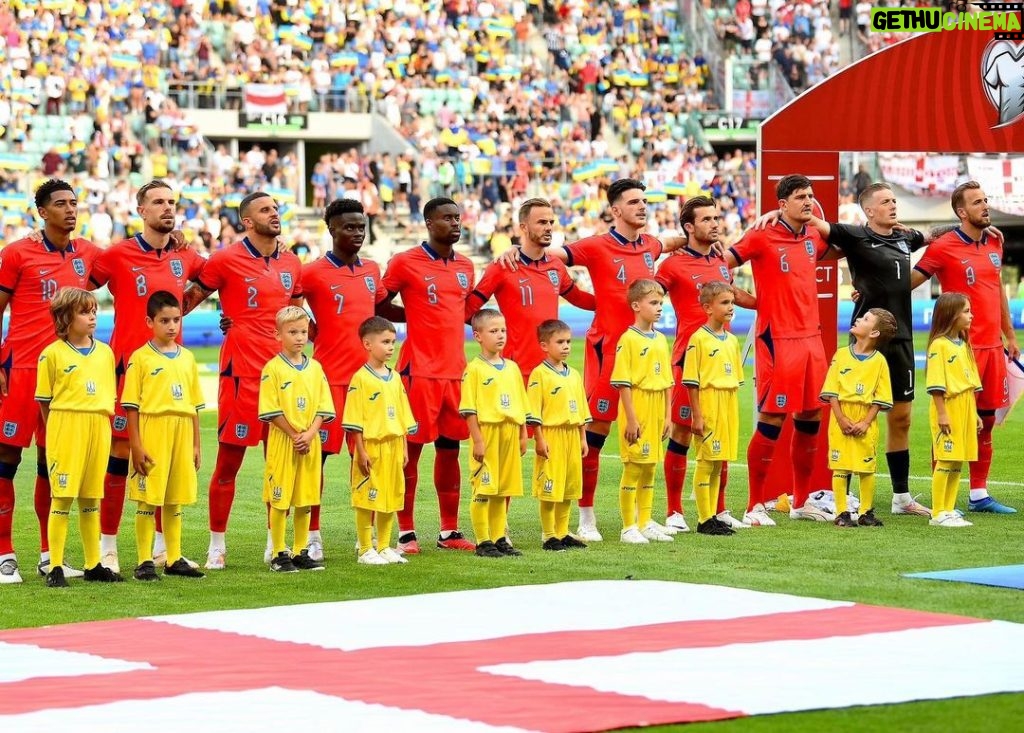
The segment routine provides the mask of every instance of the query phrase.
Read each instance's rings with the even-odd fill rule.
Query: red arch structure
[[[837,220],[840,152],[968,152],[997,153],[1024,152],[1024,115],[1013,116],[1013,95],[1024,96],[1024,43],[996,39],[990,31],[939,31],[914,37],[860,60],[801,95],[766,120],[759,129],[758,151],[759,171],[758,198],[761,212],[777,209],[774,184],[783,174],[800,173],[810,177],[827,220]],[[818,268],[819,303],[826,353],[833,354],[837,344],[837,331],[828,325],[837,323],[837,272],[835,264],[823,263]],[[791,485],[787,430],[777,455],[768,482],[782,491]],[[830,477],[822,448],[813,484],[818,489],[830,489]],[[1002,120],[999,105],[1006,98]],[[828,442],[822,429],[821,445]]]

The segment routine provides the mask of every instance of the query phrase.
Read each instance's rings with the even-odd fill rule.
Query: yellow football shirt
[[[122,407],[133,408],[146,415],[177,415],[190,417],[205,406],[199,379],[198,370],[193,354],[179,345],[176,353],[168,354],[160,351],[149,342],[143,346],[134,352],[126,369],[121,401]]]
[[[531,373],[527,390],[529,405],[528,423],[532,425],[540,425],[548,427],[579,426],[592,422],[581,375],[576,371],[567,365],[564,371],[557,369],[545,361],[536,367]]]
[[[316,416],[321,416],[326,423],[335,418],[335,411],[328,384],[321,365],[315,360],[304,356],[302,365],[294,365],[279,353],[262,370],[259,394],[259,419],[269,422],[281,414],[295,429],[306,430],[311,426]]]
[[[706,389],[736,390],[744,383],[744,374],[738,341],[734,335],[727,332],[719,336],[705,326],[697,330],[689,340],[684,356],[682,382],[685,386]]]
[[[618,341],[611,381],[612,386],[654,391],[666,390],[673,384],[669,349],[664,335],[658,332],[644,333],[633,327],[629,327]]]
[[[856,355],[851,345],[838,350],[833,359],[820,394],[822,401],[827,401],[836,396],[840,402],[869,405],[876,404],[886,410],[892,407],[893,402],[888,364],[880,352],[876,351],[866,357]]]
[[[343,417],[343,426],[346,431],[362,432],[364,440],[381,440],[416,433],[417,424],[413,416],[406,392],[401,380],[394,370],[389,369],[386,377],[379,376],[369,365],[365,365],[352,376],[346,396]]]
[[[498,424],[508,421],[522,426],[527,420],[528,402],[521,372],[517,364],[505,358],[499,365],[491,364],[479,356],[469,362],[463,376],[459,411],[462,416],[476,415],[480,424]]]
[[[50,410],[95,413],[113,415],[116,396],[115,367],[113,353],[107,344],[94,340],[91,346],[83,352],[63,340],[58,340],[46,347],[39,357],[35,400],[48,403]]]
[[[947,398],[969,391],[981,391],[981,382],[976,363],[969,344],[961,340],[954,340],[947,337],[939,337],[929,344],[927,352],[926,373],[926,389],[927,393],[938,392],[945,393]]]

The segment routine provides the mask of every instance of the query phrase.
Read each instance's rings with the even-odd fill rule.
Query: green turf
[[[624,546],[614,541],[592,545],[585,553],[551,554],[539,551],[537,506],[531,498],[513,502],[510,522],[516,544],[527,552],[519,561],[495,562],[430,549],[437,529],[436,500],[430,485],[432,448],[424,451],[417,515],[420,538],[427,551],[406,565],[381,568],[356,566],[353,553],[354,532],[347,496],[348,457],[329,460],[323,523],[327,557],[327,572],[280,577],[269,573],[262,562],[266,516],[261,501],[261,451],[251,450],[241,471],[229,535],[229,569],[198,582],[170,578],[155,584],[128,583],[99,587],[73,581],[71,590],[59,592],[45,588],[42,579],[27,572],[36,560],[37,531],[31,506],[33,454],[27,452],[18,478],[15,538],[27,583],[0,591],[0,628],[146,615],[302,603],[584,579],[661,579],[705,583],[1024,622],[1024,598],[1020,591],[901,578],[901,573],[1021,562],[1008,548],[1019,548],[1024,513],[1012,516],[971,515],[976,527],[956,532],[929,527],[925,518],[888,516],[889,480],[878,481],[878,512],[887,524],[883,530],[841,530],[818,523],[781,521],[778,528],[746,531],[730,538],[684,535],[670,545]],[[1016,728],[1023,695],[1005,695],[986,698],[767,717],[715,724],[714,730],[850,730],[870,726],[908,730],[929,727],[996,730]],[[1024,461],[1024,407],[995,433],[995,460],[992,471],[993,493],[1004,502],[1024,508],[1024,493],[1019,467]],[[201,500],[186,516],[185,549],[188,556],[203,561],[207,544],[205,489],[215,459],[215,415],[203,415],[204,464],[200,472]],[[612,541],[618,528],[616,489],[620,468],[614,436],[605,449],[598,498],[599,523]],[[915,402],[911,475],[928,476],[927,398]],[[730,470],[729,507],[741,516],[746,496],[746,468],[735,464]],[[121,568],[129,575],[135,559],[133,526],[129,505],[121,535]],[[744,413],[741,447],[749,439],[751,395],[747,387],[741,401]],[[81,562],[77,523],[74,518],[69,540],[69,561]],[[215,349],[197,349],[199,362],[216,362]],[[929,495],[927,478],[913,479],[911,490]],[[469,529],[468,506],[463,502],[463,526]],[[819,680],[815,684],[842,684],[842,680]],[[966,487],[962,488],[960,506],[966,504]],[[659,496],[655,509],[665,507]],[[579,348],[573,362],[579,366]]]

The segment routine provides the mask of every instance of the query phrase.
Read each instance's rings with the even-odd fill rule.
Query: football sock
[[[986,410],[981,414],[982,428],[978,435],[978,459],[969,464],[971,499],[978,500],[988,497],[987,482],[992,462],[993,452],[992,434],[995,423],[995,415]]]
[[[790,450],[790,456],[793,468],[794,490],[793,508],[802,508],[810,493],[811,479],[814,468],[814,460],[817,449],[818,434],[820,426],[820,422],[816,420],[794,420],[794,429]]]
[[[496,496],[488,497],[488,527],[494,541],[506,535],[507,523],[507,512],[506,497]]]
[[[320,531],[320,516],[325,479],[324,468],[328,454],[323,452],[321,463],[320,486],[320,491],[321,503],[311,507],[310,518],[310,529],[311,533]]]
[[[34,488],[34,506],[40,530],[40,549],[44,552],[48,550],[48,527],[51,493],[47,467],[44,463],[37,463],[37,475]]]
[[[104,495],[100,505],[101,534],[105,536],[112,536],[116,538],[122,517],[124,506],[126,483],[129,471],[129,459],[112,457],[108,459],[107,471],[104,478]]]
[[[480,495],[473,497],[471,501],[470,510],[471,521],[477,545],[490,540],[489,513],[489,506],[488,497]]]
[[[51,504],[48,533],[51,539],[50,550],[51,567],[56,567],[64,564],[64,557],[70,512],[73,500],[69,498],[53,498]],[[87,564],[86,567],[94,567]]]
[[[832,480],[832,490],[834,497],[836,516],[848,510],[848,505],[847,488],[850,477],[850,473],[843,471],[833,471]]]
[[[781,433],[781,427],[764,422],[758,422],[755,431],[748,446],[747,459],[749,474],[749,495],[747,511],[752,511],[755,505],[765,503],[764,486],[777,441]]]
[[[360,556],[373,548],[373,510],[355,507],[355,522]]]
[[[893,493],[898,494],[909,493],[909,484],[910,454],[909,450],[886,452],[886,459],[891,479]]]
[[[270,512],[270,529],[272,540],[272,555],[275,557],[286,550],[286,534],[287,512],[286,510],[271,507]]]
[[[162,507],[162,510],[156,513],[165,515],[164,530],[166,557],[166,565],[172,565],[183,556],[181,547],[182,537],[183,511],[181,504],[169,504]]]
[[[215,532],[211,531],[210,534],[209,550],[218,549],[225,550],[225,534],[222,532]]]
[[[570,499],[555,504],[555,537],[562,538],[569,535],[569,529],[571,509],[572,504]]]
[[[216,462],[209,484],[209,525],[212,532],[225,533],[236,489],[236,478],[245,454],[245,447],[219,443]]]
[[[311,512],[311,507],[308,506],[304,507],[294,507],[293,512],[294,533],[293,540],[293,547],[296,554],[307,548],[309,537],[309,531]]]
[[[718,478],[719,486],[716,503],[716,515],[726,511],[726,506],[725,497],[728,474],[728,461],[719,462],[720,469]]]
[[[682,496],[687,470],[687,456],[688,446],[673,440],[669,438],[664,463],[664,470],[667,502],[666,515],[670,516],[676,513],[683,514]]]
[[[15,494],[13,481],[17,468],[17,464],[5,463],[0,462],[0,556],[12,555],[14,551],[12,541],[13,514],[15,503]]]
[[[637,488],[640,482],[641,468],[639,464],[631,463],[624,463],[619,490],[619,506],[623,529],[637,525]]]
[[[698,518],[698,522],[702,524],[710,519],[713,515],[711,501],[711,476],[714,462],[703,460],[697,460],[693,477],[694,491],[696,499]]]
[[[556,522],[557,524],[556,516],[559,503],[547,501],[539,501],[541,528],[542,526],[542,539],[545,541],[553,537],[562,537],[557,534]]]
[[[155,514],[155,529],[156,533],[155,542],[159,544],[162,542],[163,526],[162,511],[159,507]]]
[[[588,454],[582,458],[582,495],[579,501],[579,507],[593,508],[599,474],[600,460],[600,453],[608,437],[591,431],[586,431],[585,435],[588,448]]]
[[[100,547],[99,538],[100,532],[99,499],[84,499],[78,498],[79,524],[83,547],[84,563],[84,568],[93,568],[100,564]],[[65,522],[65,542],[67,524]]]
[[[381,512],[377,511],[375,515],[376,535],[377,535],[376,544],[379,551],[390,546],[391,537],[395,521],[395,512]]]
[[[874,473],[858,473],[859,485],[859,498],[860,504],[858,512],[862,515],[873,510],[873,504],[875,488],[875,480],[876,478]]]
[[[459,461],[459,448],[440,448],[435,446],[434,483],[438,498],[441,532],[458,530],[461,478],[461,471]]]
[[[154,518],[154,531],[153,553],[154,557],[167,552],[167,548],[165,536],[162,530],[162,517],[165,510],[163,507],[157,507]],[[101,506],[101,514],[102,512],[102,504]]]
[[[955,467],[955,471],[951,471],[947,476],[945,492],[945,497],[943,505],[944,511],[953,512],[956,507],[957,496],[960,484],[962,473],[963,464],[958,462],[953,464]]]
[[[144,562],[153,560],[153,544],[155,529],[155,521],[154,517],[155,507],[143,502],[139,502],[136,513],[135,522],[136,540],[138,561],[139,565]]]
[[[640,473],[636,496],[638,517],[637,518],[638,525],[642,528],[652,521],[654,482],[654,478],[657,464],[651,463],[640,464]]]
[[[414,511],[417,485],[418,481],[418,465],[423,446],[422,444],[408,442],[409,459],[404,469],[405,489],[404,508],[398,512],[399,535],[412,532],[415,528],[414,519]]]
[[[952,461],[936,461],[932,478],[932,514],[934,518],[947,511],[946,502],[947,487],[952,479],[954,487],[958,486],[961,472],[961,463]],[[955,488],[953,494],[953,502],[955,506]]]

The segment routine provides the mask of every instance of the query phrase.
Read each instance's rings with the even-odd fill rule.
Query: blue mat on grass
[[[1006,566],[987,567],[905,574],[908,578],[936,580],[968,583],[1024,590],[1024,565],[1010,565]]]

